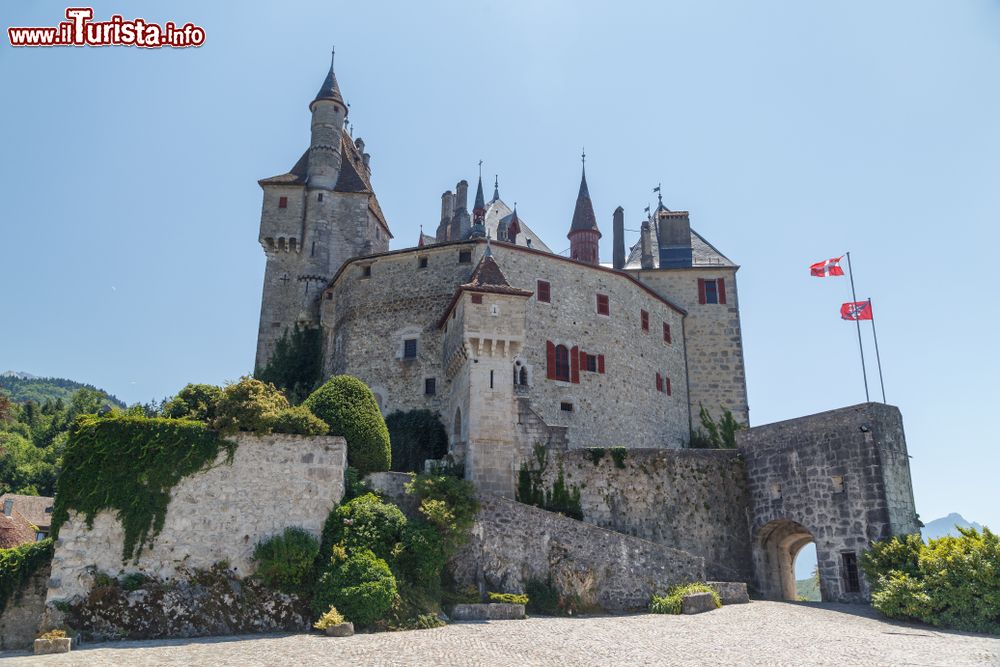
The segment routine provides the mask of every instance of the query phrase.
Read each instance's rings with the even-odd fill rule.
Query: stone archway
[[[796,557],[801,549],[815,540],[811,532],[799,523],[788,519],[779,519],[768,523],[759,530],[755,542],[755,567],[761,595],[765,598],[793,601],[797,599],[794,565]]]

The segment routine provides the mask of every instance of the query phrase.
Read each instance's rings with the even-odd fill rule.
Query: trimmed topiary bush
[[[334,606],[346,618],[357,625],[363,627],[371,625],[387,614],[398,594],[396,581],[386,561],[377,557],[370,549],[362,549],[349,554],[343,560],[335,556],[317,583],[312,602],[313,613],[318,617]]]
[[[322,435],[327,433],[328,427],[326,423],[314,415],[304,406],[297,406],[288,408],[278,412],[271,424],[271,430],[276,433],[304,435]]]
[[[297,593],[302,591],[312,569],[314,561],[319,552],[319,541],[304,529],[289,526],[281,535],[274,536],[258,544],[255,549],[252,558],[258,564],[255,574],[268,587],[288,593]]]
[[[388,430],[374,395],[364,382],[353,376],[339,375],[330,379],[306,399],[304,405],[329,426],[329,434],[343,436],[347,441],[349,465],[358,469],[360,474],[389,470],[391,463],[391,450]]]
[[[368,493],[338,507],[332,514],[336,517],[328,521],[329,530],[324,536],[324,546],[328,541],[330,546],[340,544],[349,551],[355,549],[370,549],[379,557],[386,560],[391,560],[394,546],[400,541],[406,518],[397,506],[382,501],[374,493]]]
[[[241,431],[249,431],[257,433],[269,433],[279,414],[289,408],[289,403],[282,393],[273,385],[265,383],[250,377],[243,377],[237,382],[226,386],[222,391],[222,395],[216,405],[216,417],[210,424],[222,434],[231,434]]]
[[[711,593],[716,609],[722,606],[721,598],[715,590],[703,583],[696,582],[672,587],[665,596],[653,596],[649,606],[649,612],[660,614],[682,614],[682,603],[684,596],[696,593]]]

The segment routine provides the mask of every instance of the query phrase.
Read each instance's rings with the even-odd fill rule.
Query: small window
[[[326,300],[332,300],[333,297],[333,293],[331,292],[327,292],[325,296]]]
[[[663,379],[660,373],[658,371],[656,374],[656,387],[657,391],[662,392],[663,390]]]
[[[459,252],[459,260],[458,260],[460,264],[467,264],[471,263],[472,259],[472,252],[469,250],[463,250]]]
[[[494,370],[490,370],[490,388],[493,389],[494,387],[494,382],[495,372]]]
[[[833,493],[839,494],[844,492],[844,477],[841,475],[833,475],[831,479],[833,489]]]
[[[718,304],[718,290],[716,281],[712,280],[704,281],[705,303],[710,304]]]
[[[425,395],[432,396],[436,394],[436,378],[425,378]]]
[[[855,593],[860,592],[860,582],[857,557],[856,553],[852,552],[842,552],[842,557],[843,573],[845,588],[846,592]]]
[[[726,304],[725,280],[721,278],[716,279],[698,279],[699,304]]]
[[[418,268],[427,268],[428,264],[428,258],[426,257],[420,257],[418,260]]]
[[[672,391],[671,380],[669,377],[665,377],[665,392],[668,396],[672,396]]]
[[[367,278],[371,277],[372,273],[372,269],[371,265],[364,265],[362,268],[362,277]]]
[[[596,301],[597,313],[601,315],[609,315],[609,300],[607,295],[603,294],[596,294]]]
[[[554,379],[569,382],[570,380],[570,370],[569,349],[564,345],[559,345],[555,347],[555,375]]]
[[[283,209],[287,208],[288,199],[287,196],[280,196],[279,199],[278,205],[279,209]]]
[[[671,327],[668,323],[664,322],[663,325],[663,341],[669,344],[672,343]]]
[[[404,339],[403,359],[415,359],[417,356],[417,339]]]
[[[482,294],[472,294],[471,299],[472,303],[475,304],[482,304],[483,302],[483,298]]]
[[[596,355],[587,354],[583,354],[584,360],[584,370],[591,372],[598,372],[598,363]]]
[[[537,301],[547,303],[551,303],[551,287],[549,281],[538,280],[536,294]]]
[[[574,412],[574,407],[573,403],[569,402],[560,402],[560,410],[566,412]]]
[[[642,330],[648,332],[649,330],[649,313],[645,310],[640,310],[641,322],[641,326]]]
[[[322,202],[323,202],[324,198],[324,194],[322,193],[318,193],[317,200],[317,201]]]

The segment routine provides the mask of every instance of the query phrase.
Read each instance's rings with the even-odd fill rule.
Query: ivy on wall
[[[30,543],[7,549],[0,549],[0,614],[4,611],[11,598],[17,596],[34,573],[52,558],[54,540],[49,538],[38,542]]]
[[[232,461],[237,444],[225,440],[204,423],[195,421],[119,415],[101,417],[91,416],[80,417],[70,430],[64,457],[63,472],[58,479],[52,521],[52,535],[57,536],[60,525],[67,520],[69,509],[81,513],[91,528],[95,516],[102,511],[114,511],[124,530],[123,561],[138,557],[143,547],[159,533],[164,523],[171,490],[182,478],[208,468],[225,449],[228,463]]]

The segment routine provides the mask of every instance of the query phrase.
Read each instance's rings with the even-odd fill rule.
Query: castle
[[[332,65],[310,107],[312,117],[310,146],[288,173],[261,180],[263,200],[259,239],[267,258],[256,359],[258,369],[268,362],[278,340],[295,325],[322,328],[324,377],[348,372],[370,385],[384,413],[424,408],[439,413],[449,432],[450,452],[482,490],[512,497],[517,469],[539,443],[555,451],[620,444],[640,448],[685,448],[702,405],[717,418],[727,410],[742,424],[749,422],[736,278],[737,266],[691,228],[688,212],[670,210],[661,202],[642,223],[640,242],[627,249],[624,241],[625,211],[619,206],[609,216],[613,231],[613,262],[601,264],[599,253],[600,230],[584,169],[572,216],[567,215],[570,256],[557,255],[501,197],[497,180],[487,202],[480,173],[470,214],[466,180],[441,196],[441,217],[434,236],[421,234],[415,247],[389,251],[390,230],[371,183],[371,162],[362,139],[352,139],[346,129],[348,109]]]

